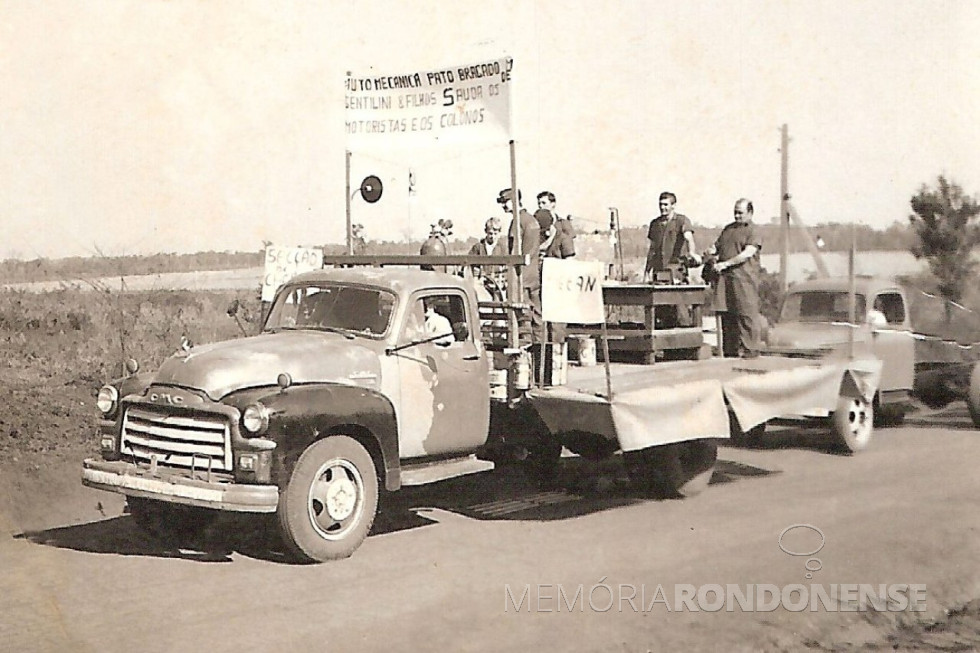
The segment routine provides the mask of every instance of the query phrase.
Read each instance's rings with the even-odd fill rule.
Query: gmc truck
[[[155,372],[140,372],[134,364],[129,375],[100,388],[100,458],[83,461],[83,484],[126,495],[130,514],[138,524],[154,532],[201,527],[220,511],[275,514],[287,552],[302,561],[325,561],[349,556],[367,536],[374,520],[380,492],[492,469],[500,452],[515,451],[538,482],[552,483],[563,447],[581,455],[599,457],[622,451],[627,471],[643,492],[675,497],[695,495],[707,485],[716,461],[718,441],[786,412],[836,414],[835,429],[844,447],[854,451],[865,446],[871,433],[871,403],[879,374],[874,360],[801,361],[783,357],[570,368],[566,382],[557,374],[535,376],[534,370],[544,369],[540,346],[532,343],[529,305],[501,298],[479,301],[472,280],[440,272],[400,267],[357,267],[352,264],[378,261],[351,257],[344,266],[300,274],[278,290],[258,335],[193,347],[172,356]],[[522,257],[485,257],[479,261],[450,256],[425,258],[427,263],[520,265]]]

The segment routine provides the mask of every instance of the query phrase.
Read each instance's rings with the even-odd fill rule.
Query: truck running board
[[[466,456],[411,464],[403,464],[400,471],[401,485],[406,486],[421,485],[464,475],[492,470],[495,466],[493,462],[478,459],[474,454]]]

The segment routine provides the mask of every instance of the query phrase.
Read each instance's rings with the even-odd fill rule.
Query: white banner
[[[282,247],[270,245],[266,247],[263,280],[261,294],[261,301],[271,301],[277,289],[288,280],[300,273],[323,268],[323,257],[322,248]]]
[[[391,75],[373,74],[365,75],[349,74],[345,81],[345,130],[349,149],[373,146],[430,146],[442,143],[505,142],[510,139],[510,95],[513,60],[509,58],[430,71],[412,71]]]
[[[549,257],[543,259],[542,272],[542,316],[545,321],[588,324],[604,323],[605,315],[602,292],[603,263],[595,261],[580,261],[573,259],[558,259]]]

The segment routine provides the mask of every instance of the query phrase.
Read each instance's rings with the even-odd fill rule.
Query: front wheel
[[[642,491],[653,494],[659,498],[683,498],[695,496],[703,491],[709,483],[717,460],[717,442],[703,439],[661,445],[637,451],[626,452],[624,456],[627,472],[632,483]]]
[[[369,453],[359,442],[347,436],[329,436],[313,444],[304,451],[295,464],[286,486],[280,493],[278,517],[285,545],[298,560],[308,562],[321,562],[349,557],[365,539],[374,521],[378,503],[378,479],[374,463]]]
[[[841,396],[832,417],[833,430],[840,444],[848,451],[853,453],[865,449],[869,444],[873,430],[874,414],[872,403],[861,397],[853,397]]]

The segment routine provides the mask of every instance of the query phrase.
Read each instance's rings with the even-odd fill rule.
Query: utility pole
[[[781,237],[780,260],[780,286],[782,293],[786,292],[788,285],[788,272],[787,268],[788,262],[790,216],[789,203],[790,197],[788,189],[788,147],[789,141],[787,124],[783,124],[781,128],[781,144],[780,148],[781,156],[780,206],[780,231]]]

